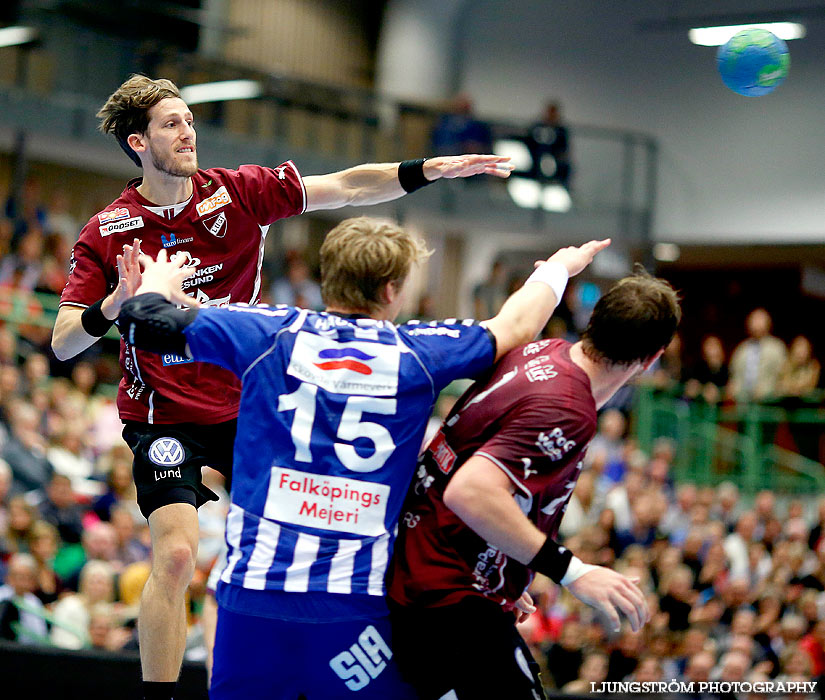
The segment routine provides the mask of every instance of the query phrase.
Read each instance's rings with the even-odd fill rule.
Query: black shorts
[[[197,508],[209,501],[218,499],[217,495],[202,483],[201,467],[208,466],[222,473],[227,481],[227,489],[230,488],[234,442],[238,420],[211,425],[185,424],[156,425],[124,420],[123,438],[134,453],[133,475],[137,490],[137,501],[142,513],[146,518],[159,507],[175,503],[188,503]]]
[[[469,596],[456,605],[428,608],[404,608],[390,602],[394,655],[405,680],[415,687],[423,700],[436,700],[446,695],[454,700],[541,700],[545,697],[538,667],[516,627],[514,614],[503,610],[498,604],[477,596]]]

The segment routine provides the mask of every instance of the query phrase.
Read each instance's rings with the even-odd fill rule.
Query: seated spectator
[[[555,688],[560,689],[577,678],[584,658],[581,648],[581,639],[583,632],[583,626],[576,620],[566,620],[563,626],[559,639],[551,645],[547,653],[546,665]]]
[[[83,529],[83,509],[78,503],[69,477],[59,474],[55,474],[50,481],[46,490],[46,497],[39,506],[40,513],[42,518],[56,527],[63,542],[70,544],[75,544],[80,542]]]
[[[309,267],[297,251],[289,251],[286,256],[286,271],[284,276],[275,280],[271,287],[270,294],[272,302],[276,304],[282,304],[316,310],[323,309],[324,305],[321,296],[320,284],[311,277]]]
[[[668,628],[675,632],[683,632],[689,628],[689,616],[697,596],[696,591],[692,590],[693,574],[687,566],[680,565],[666,575],[662,582],[661,588],[660,609],[668,615]]]
[[[432,143],[434,154],[439,155],[448,155],[456,153],[483,154],[492,152],[492,138],[490,126],[474,117],[472,99],[466,94],[461,94],[456,96],[446,112],[441,115],[434,128],[432,136]]]
[[[0,638],[25,644],[48,644],[48,627],[44,618],[45,608],[34,592],[37,587],[37,565],[31,554],[14,554],[9,562],[4,585],[0,586]]]
[[[608,669],[606,681],[622,681],[636,670],[640,660],[640,655],[643,650],[643,638],[641,634],[632,632],[629,628],[625,626],[609,656]]]
[[[738,514],[737,510],[739,499],[739,490],[737,486],[729,481],[724,481],[717,487],[714,502],[711,511],[711,517],[716,521],[722,522],[728,532],[732,532],[738,519]]]
[[[630,676],[628,680],[644,683],[659,682],[665,680],[662,663],[657,657],[650,654],[646,654],[641,657],[635,670]]]
[[[24,496],[20,495],[10,498],[8,508],[8,524],[5,537],[7,551],[12,552],[28,553],[32,529],[36,520],[37,512],[36,508],[27,502]]]
[[[44,237],[41,229],[34,227],[21,236],[11,255],[7,255],[0,263],[0,287],[6,287],[25,292],[33,292],[39,281],[43,265],[42,261],[44,245]]]
[[[747,511],[740,516],[734,532],[726,537],[724,544],[724,550],[730,564],[731,575],[738,578],[747,577],[749,572],[749,563],[748,548],[754,540],[757,524],[757,518],[755,512]]]
[[[150,546],[140,540],[133,515],[130,509],[124,505],[116,505],[111,510],[111,524],[115,531],[117,539],[117,550],[116,559],[126,565],[140,561],[148,560],[151,550]],[[141,521],[141,526],[145,527],[145,521]]]
[[[746,319],[748,338],[738,345],[733,354],[730,364],[730,379],[727,390],[729,396],[739,402],[761,401],[776,395],[780,376],[787,354],[785,344],[779,339],[771,335],[772,320],[766,309],[760,308],[751,312]]]
[[[546,104],[541,119],[530,127],[526,141],[532,157],[533,167],[530,176],[542,181],[556,182],[566,189],[570,189],[570,180],[572,173],[571,148],[568,128],[563,123],[560,104],[554,100]]]
[[[56,604],[53,611],[53,625],[51,633],[51,643],[58,647],[68,649],[79,649],[90,645],[88,632],[92,609],[99,603],[112,603],[114,599],[115,584],[113,568],[108,563],[98,560],[91,560],[84,565],[79,576],[78,593],[62,597]]]
[[[118,547],[116,531],[110,523],[102,522],[97,522],[84,529],[81,539],[81,545],[79,552],[76,546],[71,548],[67,547],[60,551],[62,556],[66,552],[65,558],[59,557],[60,568],[56,562],[56,571],[63,577],[67,589],[77,591],[79,584],[79,575],[85,563],[94,560],[98,560],[109,563],[117,574],[123,569],[123,563],[118,557]]]
[[[717,336],[711,335],[703,339],[701,347],[701,358],[688,374],[685,386],[685,395],[692,399],[700,398],[710,404],[716,404],[722,399],[724,390],[729,380],[729,374],[724,349],[721,341]]]
[[[109,521],[111,517],[111,511],[114,506],[120,504],[128,505],[133,513],[139,513],[136,501],[136,491],[132,477],[131,454],[126,447],[126,451],[115,449],[101,459],[101,465],[106,475],[106,491],[93,502],[92,510],[102,521]]]
[[[17,493],[27,492],[39,489],[43,490],[51,478],[54,471],[53,467],[46,457],[46,444],[40,430],[40,416],[34,407],[22,400],[16,399],[10,404],[10,437],[3,450],[2,457],[11,467],[13,477],[12,492]]]
[[[819,361],[814,357],[810,341],[804,336],[800,335],[793,339],[786,360],[781,369],[778,384],[778,395],[788,397],[805,397],[815,390],[818,385],[821,367]]]
[[[600,651],[590,651],[585,656],[580,668],[578,678],[566,684],[561,690],[565,693],[580,694],[587,693],[591,690],[592,684],[596,684],[597,687],[606,680],[608,669],[608,658],[606,654]]]
[[[89,648],[97,650],[113,652],[122,649],[126,643],[132,639],[132,632],[119,624],[115,610],[111,605],[104,603],[97,603],[90,611],[87,633],[88,633]]]
[[[685,379],[682,355],[682,346],[680,334],[676,333],[659,358],[648,373],[654,387],[662,391],[671,392],[677,389]]]
[[[738,651],[730,651],[723,655],[720,661],[719,681],[734,682],[740,683],[744,682],[751,668],[751,660],[745,653]]]
[[[691,526],[691,513],[696,503],[697,492],[696,485],[689,483],[683,483],[676,490],[676,504],[670,507],[662,522],[662,529],[669,536],[671,543],[681,544],[686,537]]]
[[[580,475],[564,514],[559,532],[562,536],[566,537],[578,533],[584,526],[594,524],[602,510],[602,505],[599,501],[596,489],[596,475],[591,471],[585,471]]]
[[[797,645],[800,652],[808,657],[810,664],[810,671],[813,676],[822,676],[825,672],[825,620],[819,620],[814,626],[809,633],[802,637]]]
[[[60,541],[57,529],[50,523],[41,520],[35,522],[30,533],[29,550],[37,565],[37,587],[34,592],[44,605],[50,605],[56,601],[63,588],[62,582],[55,572],[53,567]]]
[[[88,423],[83,419],[79,417],[61,423],[60,428],[53,433],[51,443],[46,452],[46,456],[55,469],[56,473],[70,479],[72,490],[84,495],[99,494],[101,485],[99,481],[91,479],[94,475],[94,463],[87,445]]]
[[[11,468],[6,461],[0,458],[0,539],[2,539],[7,529],[9,517],[8,508],[10,491],[12,483],[12,475]]]

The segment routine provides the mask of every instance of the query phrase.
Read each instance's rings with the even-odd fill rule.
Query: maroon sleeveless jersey
[[[171,219],[152,212],[146,206],[155,206],[136,191],[141,179],[131,181],[118,199],[86,223],[73,249],[69,278],[59,304],[85,308],[113,291],[118,281],[116,257],[135,237],[141,240],[141,250],[154,258],[163,247],[170,257],[185,256],[187,263],[196,269],[195,275],[184,281],[184,291],[203,305],[224,306],[234,302],[255,303],[259,300],[265,236],[270,223],[305,211],[307,195],[299,172],[290,160],[275,169],[247,164],[236,170],[218,168],[198,171],[192,178],[194,194],[183,210]],[[160,424],[189,422],[211,425],[237,416],[241,385],[235,376],[219,366],[194,362],[174,354],[161,355],[140,351],[121,338],[120,362],[123,372],[117,402],[121,419]]]
[[[528,518],[549,536],[555,537],[580,470],[586,448],[597,428],[597,415],[588,375],[570,359],[570,344],[562,340],[541,340],[518,348],[506,354],[487,377],[481,379],[465,393],[419,460],[418,470],[405,501],[388,593],[395,602],[409,606],[439,606],[453,604],[469,595],[484,596],[509,608],[533,580],[529,569],[484,541],[443,503],[443,493],[453,473],[474,454],[486,458],[506,473],[516,488],[514,498]]]

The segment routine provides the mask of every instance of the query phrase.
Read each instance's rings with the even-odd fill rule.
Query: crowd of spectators
[[[520,629],[537,659],[543,663],[550,688],[583,694],[600,681],[702,681],[813,680],[825,674],[825,498],[817,504],[798,499],[780,503],[771,491],[763,491],[746,503],[733,483],[725,482],[714,488],[672,483],[669,472],[675,446],[663,438],[650,455],[641,453],[622,433],[626,424],[620,412],[611,409],[601,416],[599,434],[593,442],[561,527],[562,540],[586,562],[612,567],[640,582],[653,617],[639,634],[626,629],[611,637],[591,609],[539,575],[531,588],[538,610]]]

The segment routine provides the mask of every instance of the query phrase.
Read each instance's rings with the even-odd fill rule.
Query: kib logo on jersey
[[[367,363],[371,360],[375,360],[375,355],[371,355],[354,348],[344,347],[346,348],[330,348],[319,351],[318,357],[321,361],[313,364],[320,369],[326,371],[338,369],[345,369],[353,371],[363,375],[372,375],[372,370]]]
[[[213,217],[203,220],[202,223],[209,233],[218,238],[223,238],[227,232],[227,218],[225,212],[221,212]]]
[[[102,237],[110,235],[114,233],[119,233],[133,229],[142,228],[144,225],[143,217],[137,216],[138,217],[129,218],[125,220],[116,221],[108,223],[99,227],[99,231]]]
[[[202,217],[215,211],[215,210],[228,204],[232,201],[224,185],[211,196],[198,203],[196,207],[198,214]]]
[[[129,208],[121,207],[114,210],[98,214],[99,223],[104,224],[121,220],[129,217]]]
[[[301,330],[297,335],[286,372],[299,379],[317,385],[328,392],[372,396],[394,396],[397,390],[400,354],[398,345],[364,341],[338,342],[328,337]]]

